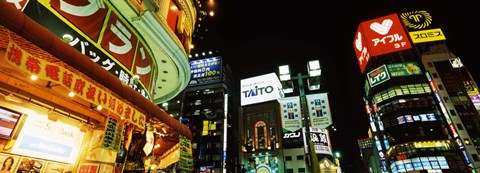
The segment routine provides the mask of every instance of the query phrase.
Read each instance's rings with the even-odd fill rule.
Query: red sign
[[[99,39],[99,35],[103,25],[106,15],[108,8],[102,1],[88,1],[82,0],[84,1],[74,0],[52,0],[50,3],[51,7],[56,10],[64,17],[86,34],[92,39],[96,41]]]
[[[363,34],[370,56],[376,56],[408,49],[412,47],[409,40],[407,35],[396,13],[386,16],[371,20],[360,23],[361,30]]]
[[[364,35],[360,26],[359,26],[357,30],[353,44],[355,52],[357,57],[358,63],[360,67],[362,74],[364,73],[364,70],[369,60],[370,56],[370,54],[367,47],[364,39]]]
[[[124,65],[127,69],[131,69],[134,55],[138,40],[135,34],[115,13],[111,13],[106,26],[102,40],[100,44],[106,50]]]

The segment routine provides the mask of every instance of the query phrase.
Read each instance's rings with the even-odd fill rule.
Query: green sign
[[[368,73],[367,76],[369,82],[371,87],[373,87],[390,79],[390,76],[387,69],[386,65],[383,65],[379,67]]]
[[[398,77],[414,75],[420,75],[421,73],[421,72],[420,68],[416,62],[405,62],[401,63],[389,64],[388,67],[387,65],[389,73],[391,77]]]

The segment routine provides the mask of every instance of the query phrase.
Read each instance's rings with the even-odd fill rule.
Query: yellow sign
[[[423,30],[419,31],[409,32],[410,37],[413,43],[431,42],[433,41],[446,40],[446,38],[440,28],[438,28],[436,29]]]
[[[109,91],[105,90],[104,88],[92,83],[80,75],[65,68],[55,63],[51,63],[28,53],[10,39],[5,56],[6,61],[15,67],[27,73],[38,76],[39,78],[50,81],[53,83],[59,84],[65,87],[69,90],[75,93],[75,96],[79,97],[93,104],[102,106],[102,107],[107,109],[112,113],[120,118],[122,118],[142,129],[144,129],[146,116],[137,109],[122,101],[122,99],[115,96]]]

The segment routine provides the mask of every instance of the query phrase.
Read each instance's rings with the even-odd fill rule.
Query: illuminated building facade
[[[207,172],[211,171],[220,172],[232,172],[236,169],[235,159],[237,159],[237,153],[238,143],[235,138],[236,128],[237,124],[232,119],[233,103],[231,71],[228,65],[223,63],[222,57],[212,53],[204,54],[206,55],[190,59],[191,75],[191,79],[188,86],[181,94],[164,104],[160,104],[162,108],[177,118],[183,123],[187,125],[192,132],[193,137],[192,144],[194,172]]]
[[[381,172],[400,172],[433,170],[449,172],[459,172],[474,169],[478,163],[478,152],[474,141],[478,141],[478,134],[479,116],[475,106],[478,99],[478,89],[465,67],[461,63],[459,58],[450,53],[446,45],[445,36],[427,11],[413,11],[389,15],[360,23],[353,43],[361,71],[365,76],[366,106],[372,132],[372,138],[376,152],[374,156],[378,158]]]
[[[193,168],[190,142],[192,134],[188,127],[173,118],[156,105],[174,97],[188,85],[190,70],[187,57],[193,29],[195,25],[196,13],[194,2],[181,0],[135,1],[73,1],[40,0],[15,2],[0,1],[0,70],[0,89],[1,101],[2,121],[7,117],[10,132],[6,135],[1,136],[0,143],[1,147],[0,158],[12,156],[15,160],[13,172],[31,171],[29,167],[21,163],[35,163],[35,172],[62,170],[69,172],[82,172],[85,168],[108,172],[161,170],[170,171],[175,169],[188,171]]]

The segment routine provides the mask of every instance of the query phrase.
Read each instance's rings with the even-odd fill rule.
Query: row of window
[[[392,98],[396,96],[406,95],[417,94],[431,93],[431,89],[429,85],[427,83],[423,83],[421,84],[412,84],[406,85],[394,86],[382,91],[375,94],[373,100],[374,98],[375,103],[380,103],[388,99]]]
[[[302,155],[298,155],[296,156],[297,160],[304,160],[304,156]],[[285,159],[285,161],[292,161],[292,156],[286,156]]]

